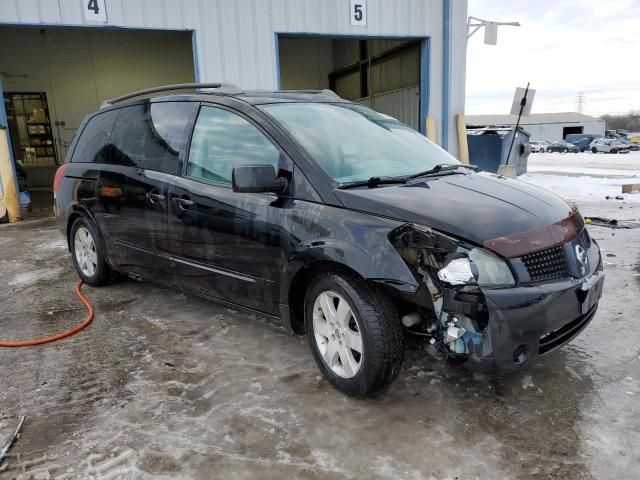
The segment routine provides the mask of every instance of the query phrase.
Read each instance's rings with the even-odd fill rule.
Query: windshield
[[[366,180],[375,177],[392,177],[413,175],[430,169],[440,164],[460,164],[457,160],[419,133],[389,116],[378,113],[365,107],[351,104],[287,103],[266,105],[261,108],[272,116],[319,165],[328,175],[341,184]]]

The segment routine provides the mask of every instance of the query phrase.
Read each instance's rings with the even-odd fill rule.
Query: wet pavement
[[[96,310],[96,320],[83,332],[54,344],[20,349],[0,349],[0,444],[24,413],[28,417],[23,432],[0,469],[0,478],[216,478],[233,479],[332,478],[439,479],[609,479],[636,478],[640,463],[640,337],[637,315],[640,305],[640,231],[591,227],[590,232],[603,249],[607,278],[598,314],[585,331],[569,345],[507,378],[493,378],[448,366],[411,348],[397,382],[373,399],[351,399],[334,390],[320,375],[304,338],[288,336],[277,322],[146,283],[128,280],[98,289],[84,287]],[[64,330],[82,321],[86,314],[72,292],[76,279],[66,245],[49,218],[0,227],[0,339],[34,338]],[[605,201],[580,206],[584,214],[623,219],[640,219],[640,205]]]

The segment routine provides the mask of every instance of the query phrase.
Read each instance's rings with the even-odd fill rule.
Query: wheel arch
[[[419,289],[419,284],[403,260],[389,243],[389,250],[382,256],[372,255],[363,249],[356,246],[341,245],[341,248],[313,248],[305,250],[292,258],[287,266],[282,284],[281,297],[281,310],[285,326],[288,330],[301,335],[306,332],[304,320],[304,304],[307,290],[318,276],[327,272],[343,273],[363,281],[374,291],[386,291],[391,294],[395,292],[399,295],[413,294]]]
[[[92,221],[95,226],[96,223],[91,214],[85,207],[78,203],[73,203],[69,208],[66,216],[67,220],[66,229],[66,234],[67,244],[70,251],[71,238],[70,237],[71,233],[71,229],[74,223],[77,219],[81,217],[85,217]]]
[[[362,276],[354,269],[344,264],[328,259],[323,259],[310,262],[304,265],[295,272],[288,285],[286,299],[290,314],[289,322],[290,328],[294,333],[302,335],[306,333],[306,328],[304,318],[304,310],[307,291],[313,283],[321,274],[329,272],[341,273],[364,280]]]
[[[70,206],[67,216],[66,234],[68,251],[71,251],[71,230],[74,223],[77,219],[82,217],[90,221],[95,229],[98,236],[98,240],[103,251],[106,262],[111,267],[113,266],[102,232],[99,227],[92,214],[87,208],[80,204],[77,203]]]

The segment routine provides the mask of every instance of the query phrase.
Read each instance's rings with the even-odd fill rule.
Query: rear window
[[[98,114],[91,118],[85,126],[78,140],[72,156],[71,162],[106,163],[108,154],[108,141],[118,113],[117,109]]]
[[[185,102],[148,103],[121,108],[110,139],[111,147],[109,163],[163,172],[176,175],[180,169],[180,153],[184,145],[187,133],[186,129],[190,115],[195,107],[195,103]]]

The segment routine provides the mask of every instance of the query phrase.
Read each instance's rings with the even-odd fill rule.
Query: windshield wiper
[[[459,168],[465,168],[470,169],[474,171],[479,171],[478,167],[472,165],[460,164],[447,164],[439,164],[432,168],[431,169],[404,177],[406,179],[412,179],[436,173],[449,171],[456,170]]]
[[[412,179],[427,175],[456,170],[459,168],[466,168],[475,171],[479,171],[478,167],[472,165],[443,163],[437,165],[431,169],[411,175],[403,176],[374,176],[366,180],[362,180],[345,183],[338,186],[339,189],[346,189],[364,186],[375,187],[379,185],[392,184],[403,184]]]
[[[407,177],[383,177],[375,176],[365,180],[355,181],[342,184],[337,187],[340,189],[345,189],[358,187],[362,186],[375,187],[379,185],[392,184],[403,184],[407,182]]]

